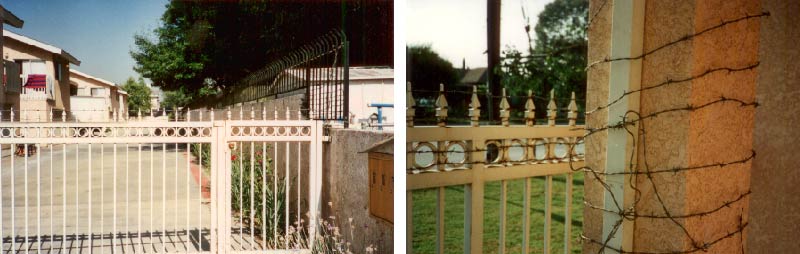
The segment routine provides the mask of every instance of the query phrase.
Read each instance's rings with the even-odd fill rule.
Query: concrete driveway
[[[0,158],[0,187],[2,198],[2,232],[4,252],[29,250],[34,251],[38,249],[71,252],[111,250],[113,237],[116,250],[121,252],[146,251],[187,251],[208,250],[208,229],[210,225],[210,209],[207,199],[202,198],[201,189],[187,164],[185,143],[176,148],[174,144],[139,145],[116,145],[116,162],[114,154],[114,145],[93,144],[90,150],[88,145],[64,145],[42,146],[41,152],[28,158],[8,155],[7,149]]]

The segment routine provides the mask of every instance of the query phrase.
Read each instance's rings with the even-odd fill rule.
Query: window
[[[54,62],[55,75],[55,79],[57,80],[61,80],[62,78],[62,65],[60,63]]]
[[[369,152],[369,206],[370,214],[374,216],[385,220],[393,224],[393,187],[394,183],[393,174],[393,156],[389,154],[374,152]]]
[[[96,97],[100,97],[105,95],[105,89],[103,88],[91,88],[91,96]]]

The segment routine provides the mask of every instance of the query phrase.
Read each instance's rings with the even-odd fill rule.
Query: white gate
[[[316,235],[320,208],[322,123],[314,120],[277,120],[278,112],[251,112],[246,120],[242,111],[235,121],[228,110],[223,120],[213,112],[197,111],[178,113],[182,119],[166,122],[125,120],[116,118],[114,122],[98,123],[47,122],[33,123],[7,121],[0,115],[0,221],[3,252],[157,252],[265,253],[309,252]],[[300,112],[285,112],[286,119],[300,119]]]

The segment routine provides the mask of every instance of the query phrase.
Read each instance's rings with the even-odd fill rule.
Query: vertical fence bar
[[[522,253],[529,253],[530,243],[530,215],[531,197],[530,199],[531,191],[531,178],[524,178],[524,186],[523,209],[523,221],[522,225],[523,225]]]
[[[199,177],[198,183],[199,183],[199,191],[200,210],[198,213],[198,236],[197,240],[198,240],[199,251],[204,251],[202,243],[203,222],[202,217],[202,212],[203,197],[204,199],[203,192],[203,177],[204,173],[203,162],[203,143],[199,143],[198,157],[199,171],[198,173]],[[203,111],[199,111],[199,117],[200,121],[203,121]],[[198,133],[199,136],[202,133]]]
[[[141,164],[142,156],[142,143],[137,143],[138,151],[138,159],[137,163],[138,167],[138,193],[137,195],[138,197],[137,229],[137,236],[140,250],[144,253],[144,244],[142,238],[142,230],[141,226],[142,222],[142,162]]]
[[[118,207],[117,198],[117,145],[115,142],[113,145],[113,174],[112,172],[113,178],[113,196],[112,200],[113,204],[113,212],[111,244],[112,253],[116,252],[116,246],[117,238],[116,240],[117,230],[117,205]],[[114,117],[117,118],[116,112]]]
[[[472,195],[471,196],[471,212],[472,216],[470,226],[470,250],[472,254],[483,253],[483,239],[484,195],[485,186],[483,176],[485,169],[484,164],[475,163],[471,165],[473,172],[473,178],[471,184]],[[474,139],[472,142],[472,147],[473,151],[470,155],[471,158],[485,158],[485,154],[483,152],[486,141],[482,139]]]
[[[262,237],[262,249],[266,249],[267,245],[266,246],[267,238],[266,240],[267,220],[267,208],[266,210],[267,204],[266,196],[267,188],[267,173],[266,164],[268,163],[266,158],[267,158],[266,142],[262,142],[262,179],[263,177],[262,186],[262,193],[265,193],[262,196],[262,221],[263,219],[261,231]]]
[[[445,188],[440,186],[437,190],[437,204],[436,213],[437,237],[436,245],[437,243],[437,254],[444,254],[445,248],[444,244],[445,238],[444,239],[445,231],[445,222],[444,224],[445,216]]]
[[[41,184],[37,184],[37,234],[36,238],[37,244],[37,253],[41,253],[41,243],[42,245],[41,236]],[[36,148],[37,172],[37,183],[41,178],[41,153],[40,144],[35,144],[34,150]],[[36,129],[39,131],[42,129],[38,128]]]
[[[254,143],[252,140],[250,143],[250,203],[250,241],[254,241],[255,217],[255,212],[254,205],[255,201],[254,199],[256,194],[254,184],[254,174],[255,162]],[[252,119],[252,111],[251,112],[251,121]]]
[[[244,187],[243,174],[244,174],[243,165],[242,150],[244,149],[242,146],[242,142],[238,142],[237,147],[237,155],[239,176],[238,187],[239,185],[239,195],[238,199],[239,203],[238,209],[239,207],[239,235],[241,246],[239,246],[243,248],[244,238],[244,232],[243,227],[244,223],[243,219],[244,215],[244,211],[243,198]]]
[[[191,160],[190,143],[186,143],[186,185],[187,183],[186,190],[187,194],[186,207],[186,226],[187,248],[187,252],[189,247],[192,243],[190,231],[191,203]],[[189,121],[189,112],[187,112],[187,121]],[[186,131],[189,132],[188,128]],[[187,136],[189,135],[187,132]]]
[[[67,210],[66,206],[67,202],[67,181],[66,183],[67,176],[66,159],[67,149],[67,145],[65,142],[62,146],[62,191],[63,195],[62,200],[63,201],[62,206],[63,210],[62,215],[62,233],[61,252],[59,253],[64,253],[65,249],[65,245],[67,233],[66,224]],[[64,133],[66,133],[66,129],[64,129]]]
[[[79,227],[80,209],[79,203],[80,191],[79,193],[80,179],[79,175],[80,171],[79,162],[79,157],[80,145],[76,143],[76,148],[75,159],[76,163],[75,164],[76,177],[75,184],[75,192],[76,198],[75,205],[76,203],[75,209],[76,213],[75,220],[76,225],[75,228],[75,240],[77,243],[80,237]]]
[[[552,246],[551,240],[551,236],[552,212],[552,192],[553,186],[552,175],[546,176],[545,189],[545,197],[544,230],[544,234],[543,253],[549,254]]]
[[[211,136],[212,134],[212,140],[210,144],[210,174],[211,178],[210,181],[211,193],[210,197],[211,213],[211,231],[210,229],[211,240],[210,249],[212,253],[217,253],[219,250],[218,244],[220,243],[220,238],[221,234],[218,229],[219,225],[220,212],[219,201],[219,184],[220,184],[218,175],[219,171],[219,166],[222,162],[220,160],[221,155],[219,149],[223,145],[219,140],[220,137],[219,132],[219,122],[216,121],[213,109],[210,114],[210,119],[212,123]]]
[[[129,175],[130,167],[129,148],[129,144],[126,143],[125,146],[126,159],[125,160],[125,216],[125,238],[130,238],[130,229],[131,229],[129,221],[130,213],[130,201],[129,194],[130,190],[129,183],[130,180]],[[124,252],[125,248],[123,244],[121,246]]]
[[[25,178],[24,183],[24,189],[25,187],[24,195],[25,199],[24,203],[25,209],[25,213],[24,217],[25,221],[24,223],[25,229],[24,241],[25,253],[29,253],[29,247],[28,243],[29,229],[28,221],[29,207],[28,200],[29,202],[28,189],[28,159],[29,155],[28,148],[29,150],[28,144],[24,144],[24,151],[23,149],[24,157],[24,166],[25,170],[24,177]]]
[[[55,209],[53,197],[54,191],[53,193],[54,183],[54,170],[53,166],[54,162],[53,157],[53,150],[54,144],[50,144],[50,158],[49,162],[50,166],[50,179],[49,183],[50,187],[50,227],[50,238],[49,251],[52,252],[53,248],[53,244],[55,240],[54,224],[54,219]],[[51,119],[52,117],[52,111],[51,113]],[[2,237],[0,237],[1,242]],[[1,216],[0,220],[2,220]]]
[[[174,210],[179,208],[179,200],[178,196],[179,190],[178,191],[179,181],[179,173],[178,166],[179,168],[178,157],[178,143],[174,143],[174,157],[175,181],[174,188],[175,206]],[[177,239],[181,239],[178,232],[179,230],[179,212],[176,210],[174,214],[175,214],[173,224],[174,229],[173,231]],[[176,121],[177,121],[177,114],[173,113]],[[177,243],[175,247],[177,253]]]
[[[154,215],[154,185],[153,187],[154,181],[154,144],[150,143],[148,145],[150,149],[150,179],[148,183],[150,191],[149,208],[149,214],[150,228],[149,226],[150,244],[154,251],[155,249],[155,242],[153,238],[156,232],[155,230],[154,223],[155,216]],[[150,109],[151,119],[153,119],[154,110]]]
[[[565,194],[564,217],[564,241],[565,247],[564,253],[567,254],[571,253],[571,223],[572,213],[571,208],[572,200],[573,178],[573,174],[571,173],[566,174],[565,187]]]
[[[505,235],[507,220],[506,221],[507,205],[507,181],[502,179],[500,190],[499,213],[500,218],[499,219],[499,245],[498,252],[501,254],[505,254],[505,245],[506,239]]]
[[[16,229],[16,224],[15,209],[16,205],[15,198],[16,197],[15,192],[16,187],[15,180],[15,149],[17,148],[17,144],[11,144],[10,150],[11,166],[11,198],[12,196],[11,203],[11,222],[12,228],[11,239],[12,243],[11,248],[12,250],[16,249],[16,238],[17,234]],[[13,122],[13,107],[12,109],[11,116]]]
[[[274,141],[273,150],[274,154],[273,158],[273,171],[272,169],[273,177],[273,234],[272,236],[273,240],[273,244],[277,247],[277,239],[278,241],[277,235],[278,213],[278,206],[277,208],[278,200],[278,188],[277,181],[278,183],[277,168],[277,158],[278,143]],[[277,120],[277,114],[276,117]]]
[[[407,248],[406,254],[413,254],[413,204],[412,191],[407,191],[406,194],[406,250]]]
[[[87,212],[88,220],[88,238],[90,249],[90,253],[93,246],[92,217],[92,155],[92,145],[91,143],[87,145],[88,168],[88,180],[89,182],[87,186],[89,187],[88,194],[88,208]]]
[[[101,193],[100,206],[101,206],[100,213],[100,243],[103,244],[104,238],[104,210],[104,195],[105,191],[104,186],[104,181],[105,177],[104,170],[104,144],[100,144],[101,157],[100,166],[101,186],[100,191],[101,189]]]
[[[290,159],[289,155],[290,151],[290,142],[286,142],[285,157],[285,166],[284,187],[285,191],[284,196],[284,213],[285,211],[284,218],[285,223],[284,226],[285,248],[289,248],[289,235],[288,237],[289,229],[289,219],[290,215],[289,210],[290,204],[289,200],[290,192],[289,180],[290,168]],[[288,110],[287,111],[287,120],[289,119]]]
[[[166,213],[167,209],[167,197],[166,193],[167,185],[166,177],[167,179],[166,154],[167,147],[166,143],[162,143],[162,198],[163,202],[162,211],[162,225],[161,229],[163,233],[162,236],[163,239],[167,239],[167,234],[168,234],[166,225],[167,217]],[[162,249],[166,254],[167,250],[166,243],[162,241]]]
[[[301,199],[302,195],[301,184],[301,154],[302,156],[301,150],[302,146],[301,142],[297,142],[298,147],[297,158],[297,188],[296,186],[297,192],[297,204],[296,223],[295,223],[298,227],[300,226],[301,212]],[[298,118],[302,117],[302,112],[298,111]]]

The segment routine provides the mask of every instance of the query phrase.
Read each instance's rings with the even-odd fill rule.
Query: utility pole
[[[495,120],[498,114],[492,107],[495,105],[493,96],[499,95],[501,90],[500,82],[501,77],[495,73],[495,69],[500,67],[500,32],[501,0],[487,0],[487,43],[488,49],[487,53],[488,57],[487,75],[488,87],[487,91],[488,93],[487,103],[488,115],[490,121]]]

